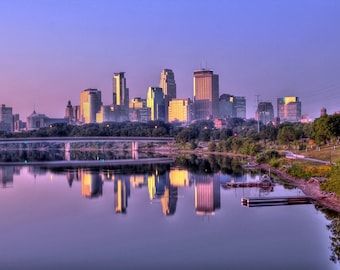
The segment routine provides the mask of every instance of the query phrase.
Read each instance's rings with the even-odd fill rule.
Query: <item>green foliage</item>
[[[323,144],[325,144],[330,141],[336,139],[340,136],[340,116],[339,114],[335,114],[333,115],[326,115],[319,118],[314,121],[311,128],[311,135],[315,140],[318,145]]]
[[[335,192],[339,197],[340,195],[340,164],[339,160],[336,164],[332,165],[330,170],[328,180],[325,182],[321,183],[321,188],[326,191],[331,192]]]
[[[298,178],[308,179],[309,178],[314,175],[311,174],[311,173],[306,170],[305,166],[301,166],[296,164],[293,164],[289,169],[288,167],[287,172],[291,175]]]
[[[269,151],[262,152],[256,155],[256,161],[259,163],[268,163],[270,160],[279,158],[280,156],[279,152],[278,152],[275,150],[267,150]]]

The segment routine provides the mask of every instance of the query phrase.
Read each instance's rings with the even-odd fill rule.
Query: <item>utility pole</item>
[[[258,117],[257,122],[257,130],[259,134],[260,132],[260,123],[259,125],[260,119],[260,112],[258,110],[259,101],[260,95],[256,95],[256,99],[257,109],[256,108],[257,112],[257,119]]]

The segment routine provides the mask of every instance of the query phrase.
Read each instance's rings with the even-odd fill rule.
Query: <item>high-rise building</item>
[[[152,121],[156,120],[160,120],[165,121],[165,111],[164,100],[164,96],[162,88],[158,87],[150,87],[148,88],[147,97],[147,107],[151,109],[151,119]]]
[[[163,89],[164,98],[165,114],[165,121],[168,121],[168,109],[170,100],[176,98],[176,85],[173,71],[170,69],[163,69],[161,73],[160,84],[159,82],[159,87]]]
[[[85,123],[95,123],[96,121],[96,114],[99,112],[102,105],[101,96],[101,91],[96,90],[98,89],[93,89],[89,88],[82,91],[81,90],[80,97],[80,122]]]
[[[273,106],[271,102],[259,102],[258,105],[257,110],[255,113],[255,119],[258,121],[262,122],[263,124],[267,124],[274,121],[274,110]]]
[[[246,119],[246,101],[245,97],[241,96],[234,96],[234,117],[245,119]]]
[[[133,122],[147,122],[151,120],[151,109],[147,107],[147,100],[139,97],[137,97],[132,99],[131,99],[129,103],[129,120]]]
[[[199,120],[204,119],[214,118],[218,117],[219,111],[219,78],[217,74],[213,74],[212,70],[201,69],[201,70],[194,71],[193,87],[194,89],[194,103],[195,119]]]
[[[222,94],[219,99],[219,117],[224,118],[230,118],[234,117],[234,96],[233,96],[229,94]]]
[[[3,103],[0,108],[0,131],[11,132],[13,132],[13,117],[12,108],[10,107],[6,107],[5,103],[4,105]]]
[[[320,116],[323,117],[321,116],[326,116],[327,114],[327,109],[323,107],[322,109],[321,107]]]
[[[286,97],[278,98],[277,101],[277,114],[280,119],[281,123],[284,122],[299,122],[301,118],[301,102],[300,102],[298,97],[292,96],[290,97]]]
[[[184,99],[173,99],[169,101],[168,114],[168,122],[176,122],[174,121],[185,123],[190,123],[193,115],[192,104],[191,100],[188,98]]]
[[[126,73],[122,72],[118,72],[120,73],[114,73],[113,82],[113,105],[121,106],[120,107],[120,111],[122,112],[122,116],[124,115],[126,119],[124,120],[128,120],[129,96],[129,90],[126,86],[126,79],[124,75]]]
[[[159,87],[163,89],[163,91],[164,95],[168,97],[169,99],[173,99],[176,98],[176,85],[173,71],[170,69],[163,69],[161,73],[161,75]]]

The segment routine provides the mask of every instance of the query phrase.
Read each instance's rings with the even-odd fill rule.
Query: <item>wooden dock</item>
[[[311,203],[311,197],[305,196],[286,196],[284,197],[249,197],[241,198],[241,204],[244,206],[252,207],[263,206],[267,206],[286,205],[307,204]]]

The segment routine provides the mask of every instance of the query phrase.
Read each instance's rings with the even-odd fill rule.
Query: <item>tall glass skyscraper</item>
[[[199,120],[203,119],[216,118],[219,116],[219,78],[217,74],[213,74],[212,70],[201,69],[203,70],[198,70],[194,72],[194,82],[193,80],[194,88],[194,103],[195,119]]]
[[[164,95],[168,97],[170,99],[175,99],[176,97],[176,85],[173,71],[170,69],[163,69],[161,73],[161,75],[159,87],[161,87],[163,90]]]
[[[113,77],[112,87],[113,95],[113,105],[117,105],[121,106],[128,111],[129,105],[129,88],[126,87],[126,79],[124,75],[126,73],[122,72],[118,72],[120,73],[115,73]]]
[[[147,97],[147,105],[151,110],[151,120],[160,120],[164,121],[165,119],[165,111],[164,100],[164,96],[162,88],[158,87],[150,87],[148,88]]]

